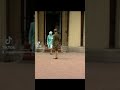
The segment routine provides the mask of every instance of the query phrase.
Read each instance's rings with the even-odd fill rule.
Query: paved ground
[[[103,63],[105,62],[101,63],[97,63],[91,62],[93,63],[86,63],[86,72],[85,70],[86,74],[86,81],[85,79],[86,85],[85,83],[86,87],[86,90],[120,90],[120,63]]]
[[[86,63],[85,68],[86,66],[86,81],[85,79],[86,85],[86,90],[120,90],[120,63],[103,63],[93,62],[91,63]],[[35,83],[34,76],[35,69],[34,64],[26,63],[18,63],[20,64],[12,63],[0,63],[0,90],[34,90]],[[76,56],[72,54],[74,53],[68,54],[70,55],[64,54],[66,55],[63,59],[63,55],[59,55],[61,56],[61,59],[56,60],[56,61],[52,59],[52,58],[54,56],[49,56],[51,59],[47,60],[44,59],[44,61],[47,61],[47,64],[48,66],[50,61],[53,64],[49,65],[51,66],[56,63],[56,64],[64,66],[63,63],[64,62],[68,63],[64,65],[68,65],[71,66],[71,67],[68,72],[72,72],[73,68],[76,67],[74,64],[72,68],[72,63],[69,62],[69,58],[71,62],[72,59],[70,59],[73,55],[74,57]],[[38,68],[38,71],[44,72],[42,70],[48,71],[49,70],[52,69],[52,70],[53,71],[46,73],[48,74],[52,76],[51,74],[54,73],[54,75],[58,75],[54,72],[52,68],[44,67],[46,68]],[[37,62],[38,60],[38,65],[40,65],[40,61],[43,61],[42,59],[40,60],[41,55],[42,56],[46,56],[43,54],[39,55],[40,53],[38,55],[39,59],[35,61]],[[54,69],[59,69],[57,72],[63,72],[63,70],[60,71],[60,69],[61,69],[65,67],[55,67]],[[64,78],[68,77],[68,74],[63,74],[65,75]],[[46,62],[41,62],[41,65],[46,66],[46,65],[42,65]],[[38,75],[42,75],[45,73],[41,73],[39,74],[35,74]],[[81,57],[85,56],[81,54],[80,57]],[[85,64],[81,64],[79,67],[84,65]],[[85,67],[81,67],[82,70]],[[75,71],[79,71],[77,68]],[[69,67],[67,66],[65,70]],[[78,61],[76,60],[74,59],[74,61]],[[43,76],[46,77],[47,75]],[[74,75],[70,76],[73,77]],[[70,57],[65,57],[68,56]],[[78,67],[78,64],[76,64],[77,65]],[[78,55],[77,53],[76,55]],[[44,57],[46,58],[48,57]],[[82,61],[81,59],[80,61]],[[49,69],[47,70],[45,69]],[[78,76],[77,74],[76,76]],[[59,64],[58,63],[59,61]]]
[[[18,63],[20,64],[14,63],[0,63],[0,90],[33,90],[35,89],[35,85],[34,72],[35,66],[34,64],[26,63]]]
[[[59,53],[59,59],[55,60],[57,59],[53,59],[54,57],[54,55],[50,55],[49,53],[36,53],[35,56],[35,78],[38,79],[85,79],[85,54],[83,53]]]

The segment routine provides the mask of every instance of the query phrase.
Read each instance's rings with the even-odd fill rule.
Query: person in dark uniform
[[[53,48],[55,51],[55,58],[53,59],[58,59],[58,52],[60,39],[59,35],[57,31],[57,29],[54,29],[53,42]]]

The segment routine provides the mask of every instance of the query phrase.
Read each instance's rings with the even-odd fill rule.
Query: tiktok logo
[[[2,45],[3,49],[13,49],[11,50],[15,49],[15,47],[11,45],[10,46],[12,39],[13,41],[12,37],[9,36],[5,41],[5,44],[7,45],[3,46]]]
[[[5,40],[5,44],[10,44],[12,40],[12,38],[10,36]]]

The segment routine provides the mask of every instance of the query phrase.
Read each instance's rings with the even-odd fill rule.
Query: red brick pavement
[[[83,53],[59,53],[59,59],[53,59],[54,57],[54,55],[50,55],[49,53],[36,53],[35,56],[35,78],[38,79],[85,79],[85,54]]]

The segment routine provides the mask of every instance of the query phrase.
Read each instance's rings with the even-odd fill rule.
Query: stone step
[[[23,55],[23,59],[21,60],[35,60],[35,54],[31,53],[24,53]]]
[[[0,62],[19,62],[23,60],[35,60],[35,55],[31,53],[33,52],[30,51],[30,49],[26,49],[12,50],[6,50],[2,49],[4,50],[0,50]]]
[[[87,51],[86,54],[86,62],[92,62],[90,61],[95,62],[93,61],[98,62],[120,62],[120,50],[116,50],[106,49],[105,50],[101,50],[91,51]]]
[[[68,51],[70,52],[74,52],[85,53],[85,47],[68,47]]]
[[[50,49],[45,49],[44,52],[50,52]],[[58,52],[61,52],[61,49],[59,49]],[[56,52],[54,50],[51,51]]]
[[[60,47],[59,52],[74,52],[85,53],[85,47],[71,47],[65,46],[61,46],[61,49]],[[50,49],[46,48],[40,48],[35,50],[38,52],[50,52]],[[54,53],[54,50],[53,51]]]

